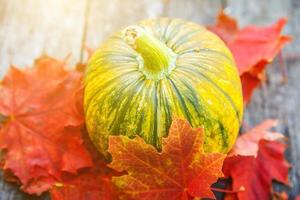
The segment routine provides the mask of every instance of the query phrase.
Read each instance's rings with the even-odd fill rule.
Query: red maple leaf
[[[67,71],[65,68],[65,63],[48,57],[44,57],[37,60],[32,68],[22,70],[12,67],[9,72],[4,78],[0,87],[0,111],[2,118],[0,133],[0,148],[5,151],[4,164],[4,169],[9,169],[19,178],[22,185],[22,189],[29,193],[34,193],[39,194],[48,189],[54,184],[55,180],[61,176],[62,171],[67,172],[76,173],[78,169],[91,166],[92,162],[88,153],[82,144],[81,133],[80,131],[84,122],[82,108],[82,77],[81,73],[74,71]]]
[[[270,199],[272,182],[273,179],[283,183],[288,184],[288,170],[290,166],[287,162],[284,157],[285,145],[277,141],[260,140],[258,153],[256,158],[253,156],[231,156],[226,158],[224,162],[223,169],[224,174],[231,177],[233,182],[232,187],[233,191],[239,191],[237,194],[238,199],[249,200],[266,200]]]
[[[217,18],[217,23],[213,26],[209,26],[208,28],[219,36],[220,36],[232,52],[236,62],[242,83],[244,100],[245,104],[249,101],[253,91],[261,82],[264,78],[264,73],[266,65],[272,61],[287,42],[291,41],[290,37],[285,35],[281,35],[282,30],[287,21],[285,18],[280,19],[273,25],[265,27],[248,26],[239,30],[236,20],[227,15],[222,11]]]
[[[218,180],[217,179],[223,175],[221,171],[222,166],[225,155],[218,153],[204,153],[203,148],[203,128],[192,129],[186,121],[177,119],[173,121],[168,137],[163,140],[162,152],[158,152],[153,146],[147,144],[139,136],[132,140],[125,136],[110,136],[109,143],[109,151],[112,156],[112,162],[109,166],[118,171],[125,171],[129,174],[118,177],[114,177],[113,181],[119,190],[119,194],[123,199],[166,200],[175,200],[179,199],[186,200],[191,197],[210,198],[215,198],[209,186]]]
[[[113,200],[118,199],[113,185],[111,180],[112,176],[123,175],[113,170],[107,166],[107,162],[104,158],[99,152],[93,144],[90,139],[86,130],[87,129],[82,129],[82,137],[86,148],[89,152],[95,164],[92,167],[83,169],[77,174],[64,173],[60,180],[52,187],[50,191],[50,195],[52,200]]]
[[[61,180],[54,185],[50,191],[51,199],[54,200],[111,200],[118,199],[114,191],[113,185],[111,181],[111,177],[117,174],[111,169],[107,167],[105,162],[101,161],[98,161],[93,168],[85,169],[81,171],[76,175],[68,174],[64,174]]]
[[[261,139],[265,139],[271,141],[282,139],[285,137],[281,134],[276,132],[270,131],[268,130],[271,128],[277,125],[277,120],[270,120],[270,119],[264,121],[260,124],[238,137],[237,141],[236,141],[235,145],[230,153],[231,155],[234,154],[242,155],[247,156],[247,155],[251,156],[252,155],[256,157],[258,150],[258,144]]]

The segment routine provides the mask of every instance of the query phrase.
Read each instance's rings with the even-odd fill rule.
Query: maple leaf
[[[230,153],[231,155],[233,154],[244,155],[244,156],[248,155],[252,155],[256,157],[258,150],[258,144],[261,139],[265,139],[271,141],[280,140],[278,139],[282,139],[285,137],[281,134],[276,132],[270,131],[268,130],[271,128],[277,125],[278,121],[276,120],[270,120],[270,119],[264,121],[260,124],[238,137],[237,141],[236,141],[235,145]]]
[[[111,180],[112,175],[116,175],[111,169],[107,167],[105,163],[97,162],[93,168],[84,169],[80,173],[76,175],[68,174],[64,174],[61,180],[54,185],[50,191],[51,199],[54,200],[100,200],[98,199],[105,200],[112,200],[117,199]]]
[[[107,162],[92,143],[85,128],[82,131],[82,139],[84,140],[84,144],[93,159],[93,167],[83,169],[77,174],[64,173],[60,180],[52,187],[50,191],[50,195],[52,200],[113,200],[117,198],[113,185],[111,181],[112,176],[117,176],[122,174],[113,170],[107,166]]]
[[[271,188],[273,179],[283,183],[288,184],[288,170],[290,166],[287,162],[284,157],[285,145],[277,141],[260,140],[258,153],[256,158],[253,156],[239,156],[241,155],[227,157],[224,162],[223,169],[224,174],[231,177],[233,181],[233,186],[232,184],[233,191],[241,191],[237,193],[238,199],[249,200],[254,200],[258,199],[262,200],[266,200],[270,199]]]
[[[227,45],[233,54],[240,74],[242,83],[244,100],[245,104],[249,101],[252,93],[255,88],[259,86],[264,77],[265,66],[272,61],[283,47],[287,43],[291,41],[290,37],[285,35],[281,35],[282,30],[287,21],[285,18],[281,18],[274,24],[270,26],[264,27],[248,26],[240,30],[235,19],[227,15],[223,11],[218,15],[217,22],[214,26],[209,26],[208,28],[219,36]]]
[[[27,192],[39,194],[49,189],[56,179],[60,177],[62,171],[76,173],[78,169],[91,166],[92,162],[88,153],[82,144],[81,131],[82,125],[84,121],[82,109],[82,74],[75,71],[67,71],[65,68],[65,63],[48,57],[44,57],[37,60],[32,68],[22,70],[12,67],[9,72],[4,78],[0,87],[0,112],[4,119],[0,131],[0,148],[5,151],[4,169],[9,169],[19,178],[22,185],[22,189]]]
[[[109,151],[112,156],[112,162],[109,166],[118,171],[125,171],[129,174],[118,177],[113,177],[113,182],[119,190],[121,198],[128,199],[134,199],[155,200],[164,199],[175,200],[179,199],[186,200],[190,197],[215,198],[209,186],[218,180],[217,179],[223,175],[221,171],[222,166],[225,155],[218,153],[204,153],[203,146],[203,138],[204,136],[202,128],[192,129],[186,120],[175,119],[171,126],[168,137],[163,139],[162,152],[158,152],[152,145],[147,144],[139,136],[132,140],[125,136],[110,136],[109,143]]]
[[[210,30],[219,36],[225,43],[229,43],[233,38],[235,36],[239,29],[237,21],[233,18],[228,15],[225,14],[224,11],[222,11],[218,14],[216,24],[214,25],[208,26],[209,31]]]

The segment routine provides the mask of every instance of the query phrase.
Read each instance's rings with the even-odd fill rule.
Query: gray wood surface
[[[239,19],[240,19],[241,25],[252,24],[254,23],[264,25],[269,24],[275,21],[280,17],[284,16],[288,17],[289,21],[284,32],[293,36],[293,42],[284,49],[282,54],[287,68],[289,80],[287,84],[283,84],[280,68],[280,64],[277,59],[273,63],[268,70],[268,81],[262,86],[260,90],[256,91],[251,103],[247,109],[244,117],[245,123],[251,127],[260,122],[264,119],[269,118],[279,119],[280,123],[276,130],[285,134],[289,139],[289,148],[286,154],[293,166],[290,173],[291,188],[290,193],[292,198],[295,194],[300,194],[300,58],[300,0],[276,0],[268,1],[256,0],[246,1],[230,0],[228,3],[228,12]]]
[[[278,118],[281,122],[277,129],[285,134],[289,139],[289,149],[287,153],[288,159],[293,165],[290,175],[291,186],[290,193],[291,200],[296,194],[300,194],[300,73],[300,0],[174,0],[56,0],[0,0],[0,78],[4,75],[11,64],[21,66],[30,65],[42,52],[61,59],[71,53],[70,64],[81,61],[87,56],[84,47],[97,48],[105,38],[115,31],[128,25],[133,24],[142,19],[163,16],[178,17],[204,24],[213,23],[216,15],[223,5],[226,9],[226,12],[239,19],[240,25],[254,24],[265,25],[273,23],[281,16],[287,16],[290,20],[284,32],[294,36],[294,42],[283,50],[283,56],[287,69],[289,80],[287,84],[282,84],[282,77],[280,71],[280,64],[277,58],[268,70],[268,80],[260,89],[256,91],[252,101],[245,112],[245,124],[251,127],[268,118]],[[17,186],[4,182],[0,174],[0,200],[49,199],[47,195],[39,197],[31,197],[20,192]]]

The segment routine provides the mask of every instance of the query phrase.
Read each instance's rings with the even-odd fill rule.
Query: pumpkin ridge
[[[151,144],[152,144],[156,147],[158,147],[157,141],[158,125],[157,127],[158,121],[157,122],[158,118],[158,105],[157,92],[158,82],[156,81],[154,81],[154,86],[153,95],[154,99],[153,97],[154,104],[153,109],[154,109],[153,122],[154,123],[153,126],[153,131],[151,139],[152,139]]]
[[[188,83],[185,82],[187,81],[181,80],[179,81],[181,82],[191,91],[191,95],[194,96],[192,97],[198,101],[194,101],[188,97],[186,97],[187,99],[191,104],[194,108],[194,110],[198,116],[198,118],[202,118],[203,114],[203,113],[201,114],[199,109],[201,109],[199,108],[203,109],[199,102],[200,100],[196,95],[195,96],[196,92]],[[195,105],[196,104],[198,105]]]
[[[210,49],[206,49],[202,48],[201,50],[201,48],[197,51],[200,53],[204,52],[208,52],[212,53],[217,54],[220,56],[224,57],[229,63],[230,61],[230,64],[234,64],[233,60],[229,57],[226,55],[215,50]],[[198,54],[201,56],[203,56],[203,54]]]
[[[220,92],[221,92],[223,96],[224,95],[231,105],[234,110],[236,114],[236,116],[239,122],[240,122],[240,116],[239,111],[238,111],[236,106],[232,99],[225,93],[225,91],[216,84],[209,78],[202,73],[198,71],[194,71],[189,69],[185,67],[182,67],[181,70],[189,70],[193,72],[193,73],[197,73],[198,74],[204,78]]]
[[[108,86],[112,84],[111,83],[117,80],[121,77],[125,75],[131,74],[133,72],[128,72],[124,74],[121,74],[106,82],[105,85],[104,84],[101,88],[100,86],[89,99],[86,103],[88,105],[86,109],[87,109],[86,112],[88,112],[88,110],[91,105],[90,100],[91,102],[94,98],[95,97],[103,90]]]
[[[163,89],[162,88],[162,87],[164,83],[161,80],[161,84],[159,84],[161,93],[160,98],[160,102],[162,102],[161,105],[165,105],[163,107],[165,114],[168,118],[164,119],[166,120],[165,123],[165,131],[166,133],[171,125],[172,121],[172,111],[170,110],[170,106],[166,95]]]
[[[171,85],[173,88],[175,92],[175,94],[178,98],[179,104],[180,102],[181,112],[182,110],[187,120],[191,125],[192,123],[191,116],[183,99],[183,98],[175,84],[171,78],[167,77],[171,84]]]
[[[228,148],[229,144],[228,146],[228,141],[225,139],[228,138],[227,132],[226,129],[221,121],[218,121],[220,129],[220,131],[222,138],[222,143],[223,143],[222,147],[224,148]]]
[[[119,114],[114,117],[116,117],[115,120],[112,121],[112,125],[110,125],[109,131],[110,129],[112,133],[117,134],[122,134],[122,132],[120,132],[120,125],[123,120],[124,120],[126,113],[130,107],[133,102],[131,101],[133,97],[135,95],[134,91],[132,91],[130,96],[126,96],[127,100],[123,106],[119,106],[119,108],[123,109],[119,112],[116,112]],[[123,93],[123,95],[119,97],[119,101],[121,101],[121,98],[127,95]],[[142,81],[143,82],[145,81],[142,79],[139,81],[136,82],[139,83],[142,85]],[[117,129],[116,127],[113,127],[113,125],[117,125]],[[125,86],[124,88],[126,88]]]
[[[200,30],[195,30],[192,32],[188,32],[184,35],[177,39],[178,40],[173,42],[175,43],[173,45],[168,48],[170,48],[175,52],[178,54],[180,53],[176,51],[183,43],[185,43],[186,40],[190,38],[188,37],[196,36],[194,35],[199,34],[204,31]]]
[[[174,34],[177,34],[178,33],[180,29],[183,24],[179,23],[176,25],[177,26],[172,29],[174,30],[169,30],[169,27],[171,27],[171,24],[176,22],[174,21],[176,20],[171,20],[171,22],[167,29],[166,33],[165,33],[166,35],[168,31],[172,31],[167,35],[169,36],[165,35],[165,36],[167,39],[165,42],[165,43],[169,48],[170,44],[169,43]],[[173,32],[176,31],[175,33]]]
[[[220,128],[220,132],[222,137],[222,145],[221,149],[226,149],[228,147],[228,143],[225,141],[224,140],[226,137],[226,132],[228,132],[225,128],[223,124],[220,120],[217,120],[216,122]],[[199,113],[199,109],[197,109],[197,107],[194,102],[190,98],[186,96],[186,100],[189,101],[194,108],[195,113],[197,113],[198,117],[199,118],[203,118],[203,114]],[[207,132],[211,131],[211,127],[206,125],[205,130]],[[194,120],[189,123],[193,126],[195,126]],[[186,85],[185,81],[181,80],[178,81],[180,81],[185,85]],[[201,107],[202,111],[204,109],[202,105]],[[192,91],[191,94],[194,94]],[[207,116],[207,112],[205,112],[206,114]],[[201,105],[199,104],[198,104],[199,106]],[[198,99],[197,97],[196,99]],[[188,110],[187,108],[186,110]],[[206,148],[205,150],[207,150]]]

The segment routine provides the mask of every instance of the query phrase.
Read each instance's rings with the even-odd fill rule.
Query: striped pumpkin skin
[[[184,118],[194,127],[205,126],[205,141],[204,148],[206,152],[228,152],[235,142],[243,115],[243,104],[240,79],[231,53],[219,38],[204,27],[197,24],[178,19],[161,18],[159,19],[142,21],[138,26],[168,47],[176,55],[173,70],[157,79],[149,78],[143,69],[144,65],[143,58],[124,38],[124,32],[118,32],[105,41],[101,47],[95,52],[89,61],[85,76],[84,105],[87,129],[91,139],[104,155],[108,146],[108,136],[122,134],[132,138],[139,135],[148,143],[161,150],[162,138],[167,136],[173,118]]]

